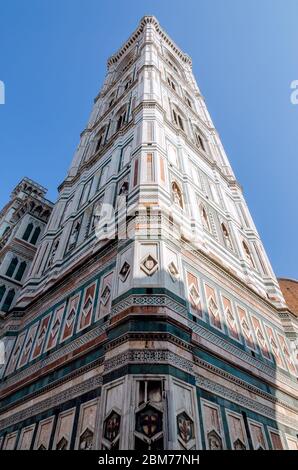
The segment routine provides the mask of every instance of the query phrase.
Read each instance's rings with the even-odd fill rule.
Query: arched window
[[[253,260],[253,258],[248,246],[245,241],[242,241],[242,243],[244,250],[246,258],[248,262],[251,266],[255,268],[255,264]]]
[[[173,109],[173,120],[176,126],[182,130],[185,131],[184,124],[184,120],[181,113],[177,110],[179,109]]]
[[[118,132],[124,124],[125,123],[126,115],[126,108],[121,108],[120,112],[119,110],[116,116],[116,132]]]
[[[30,243],[34,245],[35,245],[37,241],[41,231],[41,228],[40,227],[36,227],[30,240]]]
[[[27,264],[24,260],[23,262],[21,262],[18,268],[15,278],[15,280],[20,281],[21,281],[26,268]]]
[[[127,79],[126,80],[124,86],[124,90],[126,91],[128,89],[132,82],[132,78],[130,77]]]
[[[183,199],[182,192],[179,186],[176,182],[173,182],[172,185],[172,197],[175,204],[179,206],[183,209]]]
[[[195,141],[198,148],[203,149],[201,150],[206,151],[206,148],[205,139],[201,132],[200,131],[197,127],[198,126],[194,126]]]
[[[18,258],[16,257],[14,257],[11,261],[9,266],[6,272],[6,276],[11,277],[12,277],[18,264]]]
[[[225,245],[230,249],[232,249],[232,245],[230,237],[229,232],[225,224],[223,223],[221,223],[222,232]]]
[[[2,300],[6,291],[6,287],[3,285],[1,286],[0,287],[0,304]]]
[[[211,232],[211,229],[208,214],[207,216],[207,212],[204,206],[202,204],[201,207],[201,214],[203,226],[207,231]]]
[[[15,291],[14,289],[10,289],[7,294],[2,307],[2,310],[6,312],[10,309],[12,303],[15,296]]]
[[[97,139],[96,150],[94,151],[98,152],[100,148],[104,145],[105,142],[104,141],[106,129],[106,126],[105,126],[98,132],[97,137]]]
[[[22,238],[24,239],[22,240],[28,241],[30,235],[33,229],[33,224],[31,223],[29,223],[24,233]]]
[[[168,83],[171,88],[175,91],[176,91],[176,84],[172,78],[170,77],[168,77],[167,80]]]

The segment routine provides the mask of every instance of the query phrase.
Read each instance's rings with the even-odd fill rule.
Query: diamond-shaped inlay
[[[235,321],[235,319],[230,309],[228,308],[226,312],[228,322],[232,325],[234,325]]]
[[[106,287],[105,285],[104,291],[103,289],[101,300],[104,305],[106,305],[109,299],[111,294],[111,290],[108,285]]]
[[[130,272],[130,265],[125,261],[122,266],[119,272],[119,276],[122,282],[125,282]]]
[[[73,308],[72,308],[69,313],[67,317],[66,322],[67,326],[69,326],[73,321],[75,317],[76,313],[75,309]]]
[[[92,306],[92,301],[90,297],[88,297],[88,298],[84,305],[83,310],[83,315],[86,316],[89,314],[90,310],[90,309]]]
[[[265,339],[260,329],[257,329],[257,336],[258,338],[261,343],[261,344],[265,344]]]
[[[245,318],[242,322],[242,324],[243,330],[246,336],[249,337],[250,335],[250,330],[249,326],[246,321]]]
[[[198,305],[200,301],[200,296],[197,289],[194,284],[192,284],[189,290],[190,295],[195,305]]]
[[[149,276],[153,275],[157,270],[158,268],[158,263],[156,259],[150,254],[149,254],[142,260],[140,266],[143,271]]]
[[[179,277],[179,273],[178,269],[173,261],[168,265],[168,270],[173,281],[174,282],[176,282],[177,281]]]
[[[209,302],[209,309],[213,316],[216,317],[218,314],[218,309],[217,305],[212,297],[211,298]]]

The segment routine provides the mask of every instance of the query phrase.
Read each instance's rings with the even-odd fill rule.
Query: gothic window
[[[15,276],[15,280],[17,281],[21,281],[27,265],[28,264],[24,261],[22,261],[19,266],[17,272]]]
[[[184,120],[181,115],[177,110],[173,109],[173,120],[177,127],[179,128],[183,131],[185,130],[184,127]]]
[[[176,91],[176,85],[174,81],[169,77],[168,76],[167,81],[168,83],[171,88],[175,91]]]
[[[0,287],[0,304],[2,300],[6,291],[6,287],[3,285],[1,286]]]
[[[28,241],[30,235],[33,229],[33,224],[31,223],[29,223],[24,233],[22,238],[24,239],[22,240]]]
[[[15,291],[14,289],[10,289],[7,294],[2,307],[2,310],[6,312],[10,309],[12,303],[15,296]]]
[[[222,232],[223,236],[224,242],[227,248],[232,249],[232,245],[229,233],[227,228],[225,224],[223,223],[221,223]]]
[[[93,208],[91,226],[91,233],[96,227],[100,219],[102,206],[102,202],[100,201],[96,203],[95,204]]]
[[[183,199],[182,192],[179,186],[176,182],[173,182],[172,185],[172,198],[175,204],[179,206],[182,210],[183,208]]]
[[[245,256],[248,263],[254,268],[255,268],[255,266],[252,255],[248,247],[248,246],[245,241],[242,241],[242,243],[244,250]]]
[[[128,183],[126,180],[121,186],[119,192],[119,196],[126,196],[128,193]]]
[[[69,199],[65,205],[64,210],[62,215],[61,224],[67,219],[70,214],[71,207],[73,199],[72,197],[71,199]]]
[[[41,228],[40,227],[36,227],[30,240],[30,243],[33,245],[35,245],[37,242],[39,236],[41,232]]]
[[[184,99],[187,105],[191,108],[192,108],[192,102],[190,98],[187,94],[185,94]]]
[[[126,91],[128,89],[132,82],[132,78],[130,77],[131,78],[127,79],[124,85],[124,90]]]
[[[126,117],[126,107],[122,107],[117,113],[116,116],[115,121],[116,119],[116,132],[118,132],[122,127],[125,123]]]
[[[114,104],[115,100],[115,92],[111,94],[109,98],[109,102],[108,106],[109,108]]]
[[[80,202],[80,207],[84,205],[88,200],[90,195],[90,191],[92,183],[92,179],[88,181],[84,186]]]
[[[207,212],[204,206],[202,204],[201,207],[201,214],[203,226],[203,228],[211,233],[211,230],[209,218],[207,214]]]
[[[74,223],[71,234],[69,240],[68,249],[69,251],[73,249],[76,245],[78,238],[81,226],[81,219],[80,219],[75,222]]]
[[[104,140],[106,129],[106,127],[104,127],[98,132],[97,136],[97,140],[95,153],[96,152],[98,152],[100,148],[104,145]]]
[[[197,147],[203,150],[204,152],[206,149],[205,143],[205,139],[203,136],[201,132],[197,126],[194,126],[195,144],[196,142]]]
[[[11,261],[9,266],[6,272],[6,276],[11,277],[13,277],[13,275],[19,262],[17,257],[14,257]]]
[[[60,238],[59,238],[55,241],[54,242],[53,247],[50,255],[48,263],[48,267],[50,267],[51,266],[55,256],[60,242]]]

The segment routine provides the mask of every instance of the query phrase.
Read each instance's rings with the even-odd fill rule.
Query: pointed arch
[[[171,186],[172,190],[172,198],[175,204],[179,206],[182,210],[184,207],[183,200],[183,196],[182,191],[180,187],[176,181],[173,181]]]
[[[250,250],[246,242],[243,239],[242,243],[246,258],[246,259],[250,265],[254,268],[255,268],[255,264]]]
[[[33,229],[33,224],[31,221],[27,226],[27,227],[24,233],[22,238],[24,239],[22,240],[28,241],[29,238]]]
[[[14,257],[11,261],[9,266],[6,272],[6,276],[11,277],[13,277],[13,275],[17,266],[19,262],[18,258],[16,257]]]
[[[202,220],[203,228],[209,232],[211,233],[211,227],[209,217],[206,209],[204,205],[202,203],[200,206],[200,212]]]
[[[232,249],[232,244],[230,234],[228,229],[225,223],[223,221],[221,224],[222,233],[225,245],[230,249]]]
[[[41,232],[41,228],[40,227],[36,227],[30,240],[30,242],[33,246],[34,245],[36,244],[38,239]]]
[[[7,294],[4,301],[2,308],[3,311],[7,312],[10,308],[15,296],[15,291],[14,289],[10,289]]]
[[[0,305],[1,303],[1,302],[4,296],[6,291],[6,287],[5,285],[1,285],[0,288]]]
[[[19,266],[16,274],[15,279],[17,281],[21,281],[24,273],[26,269],[27,265],[28,264],[24,261],[22,261]]]

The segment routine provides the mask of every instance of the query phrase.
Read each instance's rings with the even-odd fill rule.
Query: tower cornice
[[[116,53],[111,56],[108,60],[108,67],[117,63],[122,57],[137,40],[148,24],[154,26],[156,31],[183,63],[187,64],[192,67],[192,61],[190,57],[180,49],[168,35],[161,27],[157,19],[153,16],[148,15],[143,17],[140,22],[137,28],[134,32]]]

